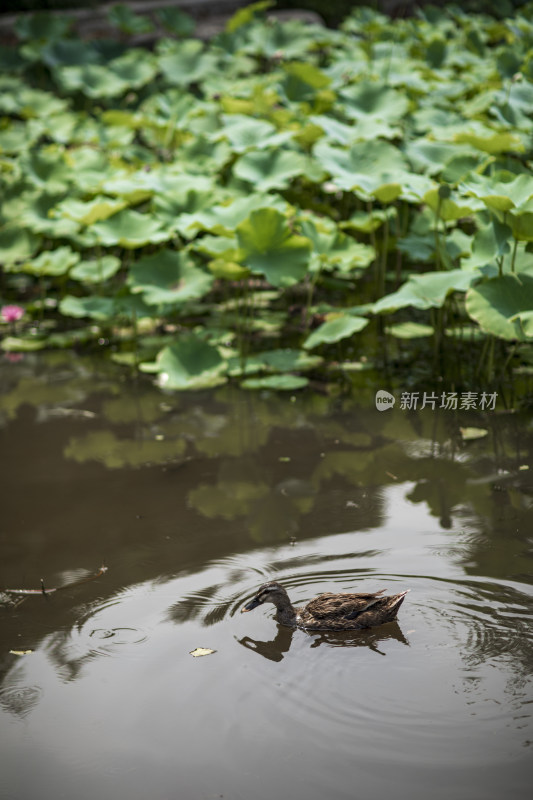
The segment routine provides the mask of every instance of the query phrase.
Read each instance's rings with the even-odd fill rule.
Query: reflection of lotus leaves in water
[[[37,704],[42,694],[42,689],[37,686],[8,686],[0,690],[0,706],[10,713],[21,718],[26,716]]]

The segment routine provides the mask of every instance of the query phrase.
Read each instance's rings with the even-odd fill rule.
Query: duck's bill
[[[254,598],[249,602],[241,609],[241,613],[250,611],[254,609],[258,606],[261,605],[261,601],[257,598]]]

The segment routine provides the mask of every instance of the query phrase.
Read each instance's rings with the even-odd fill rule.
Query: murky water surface
[[[373,385],[344,397],[241,394],[229,389],[201,395],[163,395],[85,360],[58,354],[3,365],[0,402],[1,486],[0,582],[3,588],[66,588],[44,595],[2,596],[0,643],[0,797],[12,800],[79,798],[179,800],[302,798],[313,800],[407,798],[411,800],[492,800],[529,798],[533,779],[533,634],[533,423],[529,416],[505,413],[376,411]],[[242,606],[269,577],[281,581],[298,604],[324,591],[411,590],[395,623],[361,632],[309,633],[277,626],[271,605],[241,615]],[[459,427],[487,430],[483,437],[464,440]],[[198,647],[215,651],[201,658],[190,655]],[[104,564],[108,570],[83,583]]]

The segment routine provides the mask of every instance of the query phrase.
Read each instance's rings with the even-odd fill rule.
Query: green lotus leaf
[[[365,268],[375,259],[376,255],[375,249],[370,245],[365,245],[336,229],[335,225],[328,225],[316,223],[312,220],[305,220],[301,226],[302,233],[311,241],[313,252],[309,268],[312,273],[325,268],[338,270],[344,273],[356,268]]]
[[[215,278],[218,278],[231,281],[236,281],[241,280],[250,276],[250,271],[238,263],[222,258],[217,258],[208,262],[207,267]]]
[[[327,344],[336,342],[351,336],[355,333],[360,331],[368,325],[369,320],[364,318],[346,314],[336,314],[333,319],[329,319],[321,325],[307,337],[303,344],[303,348],[310,349],[322,344]]]
[[[200,40],[191,39],[183,42],[172,42],[168,40],[159,48],[158,65],[170,85],[185,86],[199,82],[218,69],[218,56],[211,52],[206,52],[204,44]]]
[[[393,199],[401,193],[404,174],[408,173],[408,164],[403,154],[394,146],[386,142],[378,140],[357,142],[348,150],[335,148],[321,141],[316,145],[314,151],[322,167],[332,175],[336,184],[340,189],[351,190],[357,187],[368,193],[373,193],[381,187],[391,186],[391,191],[384,193]]]
[[[15,224],[9,224],[0,229],[0,262],[4,267],[8,268],[17,262],[29,259],[36,251],[39,246],[41,239],[30,231]]]
[[[199,229],[207,230],[219,235],[232,234],[237,226],[242,222],[247,219],[251,211],[264,208],[274,208],[281,212],[286,211],[287,203],[282,198],[275,194],[266,195],[258,194],[252,194],[251,196],[238,198],[227,204],[220,204],[194,214],[183,215],[179,231],[192,236]]]
[[[7,336],[2,339],[0,346],[5,352],[31,352],[44,349],[47,345],[47,340],[43,338],[33,337],[21,337]]]
[[[466,309],[471,318],[477,322],[483,331],[502,339],[524,341],[533,338],[533,327],[531,319],[531,311],[533,307],[533,276],[521,273],[520,276],[506,275],[495,277],[469,289],[466,296]]]
[[[19,153],[26,150],[34,144],[41,136],[43,129],[43,125],[33,120],[27,122],[9,121],[0,131],[0,154],[7,153],[12,154]]]
[[[511,249],[510,242],[512,235],[512,231],[510,227],[501,223],[495,218],[491,225],[484,226],[478,230],[473,239],[471,247],[471,256],[463,260],[462,267],[469,269],[483,267],[495,261],[499,258],[509,253]]]
[[[97,99],[114,97],[124,94],[128,87],[128,83],[110,69],[109,65],[93,64],[83,64],[57,68],[56,74],[58,82],[64,92],[69,93],[80,92],[88,97]]]
[[[79,253],[75,252],[68,246],[64,246],[55,249],[43,251],[39,256],[29,261],[24,262],[19,268],[23,271],[38,276],[47,275],[54,276],[58,276],[67,274],[72,266],[78,263],[80,259]]]
[[[60,312],[66,316],[71,316],[77,318],[83,318],[88,317],[95,320],[101,321],[110,319],[115,315],[116,311],[114,299],[106,297],[76,297],[71,295],[67,295],[60,301],[59,308]]]
[[[45,12],[40,12],[33,14],[25,14],[21,15],[16,19],[15,26],[15,30],[19,38],[24,41],[33,40],[50,40],[59,39],[65,36],[73,22],[68,17],[62,16],[51,15]]]
[[[225,30],[229,33],[233,33],[242,27],[250,24],[258,14],[275,5],[275,0],[257,0],[259,1],[248,5],[245,8],[239,9],[234,13],[226,23]]]
[[[168,240],[173,235],[170,231],[162,229],[162,223],[153,217],[129,209],[125,209],[104,220],[94,223],[91,228],[92,233],[104,246],[119,245],[129,249],[141,247],[147,244],[154,244]]]
[[[522,152],[526,149],[521,137],[517,134],[509,132],[498,132],[479,124],[472,130],[465,130],[456,132],[453,137],[454,141],[460,144],[463,143],[470,144],[477,149],[492,155],[511,151]]]
[[[239,114],[221,116],[225,126],[212,136],[215,141],[223,137],[227,138],[236,153],[242,153],[249,149],[265,149],[292,137],[292,132],[277,133],[275,126],[263,120],[258,120],[248,116]]]
[[[75,179],[66,161],[64,152],[54,144],[36,151],[25,153],[20,159],[20,163],[25,175],[31,183],[49,193],[64,191]]]
[[[121,210],[126,206],[126,202],[122,200],[117,200],[101,196],[97,196],[93,200],[85,202],[74,199],[67,199],[55,207],[53,214],[54,217],[65,217],[84,225],[90,225],[100,220],[104,220]]]
[[[411,276],[400,289],[378,300],[374,305],[374,314],[389,313],[405,307],[412,307],[424,310],[431,308],[438,308],[443,305],[448,295],[455,291],[465,292],[475,280],[479,280],[479,274],[472,270],[453,269],[448,271],[427,273]]]
[[[148,17],[135,13],[126,4],[116,4],[111,7],[108,12],[108,17],[111,24],[115,26],[124,33],[131,35],[149,33],[153,30],[153,25]]]
[[[387,333],[397,338],[404,339],[410,339],[427,337],[433,335],[434,329],[432,326],[415,322],[403,322],[386,327]]]
[[[33,194],[27,198],[26,206],[19,215],[19,221],[32,232],[42,234],[53,239],[70,236],[79,230],[79,224],[72,220],[65,218],[54,218],[52,214],[56,206],[64,197],[64,193],[50,194],[45,192],[40,194]]]
[[[469,159],[469,163],[477,165],[480,157],[473,148],[458,145],[450,142],[441,142],[426,138],[418,138],[407,143],[404,148],[405,153],[416,170],[425,172],[430,175],[437,175],[443,171],[451,159],[460,157]]]
[[[193,260],[183,252],[164,249],[152,255],[141,258],[131,267],[128,283],[133,293],[142,293],[143,300],[149,305],[170,305],[181,304],[193,299],[202,298],[210,289],[213,282],[213,276],[208,274],[194,265]]]
[[[305,371],[317,368],[324,362],[320,356],[314,356],[296,349],[282,348],[277,350],[265,351],[247,357],[244,361],[238,356],[230,358],[228,362],[228,374],[232,376],[254,373],[262,371],[279,372]]]
[[[532,242],[533,240],[533,211],[524,211],[522,212],[511,213],[509,216],[509,221],[514,237],[518,240]]]
[[[310,122],[322,129],[331,142],[343,145],[349,145],[356,141],[359,137],[356,132],[356,127],[339,121],[333,117],[322,115],[313,115],[309,117]]]
[[[157,64],[155,59],[150,53],[143,49],[135,48],[130,48],[122,55],[109,62],[109,70],[122,81],[128,89],[138,89],[144,86],[154,78],[157,72]]]
[[[455,192],[451,192],[449,197],[443,199],[438,189],[431,189],[424,194],[423,199],[426,204],[438,215],[440,219],[447,221],[455,221],[471,215],[475,212],[480,210],[481,206],[480,202],[471,197],[461,197]]]
[[[268,389],[276,391],[294,391],[306,387],[309,383],[308,379],[302,376],[296,376],[287,374],[281,375],[274,375],[257,378],[250,378],[242,381],[241,388],[253,390]]]
[[[462,184],[461,189],[468,194],[478,198],[491,210],[505,212],[523,205],[533,197],[533,176],[526,174],[521,174],[508,181],[494,180],[490,176],[474,175]]]
[[[217,348],[207,343],[191,332],[183,335],[173,344],[164,348],[158,355],[155,366],[159,376],[159,383],[167,389],[192,390],[212,387],[223,383],[226,379],[223,374],[226,364]]]
[[[163,28],[178,36],[187,37],[192,35],[196,26],[195,20],[188,14],[175,7],[172,6],[159,9],[156,13],[156,17]]]
[[[71,269],[69,277],[87,284],[97,284],[108,280],[116,274],[120,268],[121,264],[119,259],[112,255],[108,255],[100,258],[81,261]]]
[[[293,234],[284,215],[275,209],[263,208],[252,212],[247,219],[239,224],[236,229],[239,245],[242,249],[244,263],[254,272],[264,274],[271,285],[282,288],[292,285],[303,279],[306,273],[310,255],[310,241],[306,238]]]
[[[292,178],[305,173],[308,166],[307,161],[303,155],[297,152],[286,150],[266,150],[249,152],[243,155],[236,163],[233,169],[234,176],[251,184],[260,192],[265,192],[271,189],[280,189],[288,186]]]
[[[369,118],[383,120],[388,122],[400,120],[407,112],[409,105],[408,99],[404,93],[379,83],[363,81],[341,92],[339,98],[346,116],[352,119],[360,119]]]

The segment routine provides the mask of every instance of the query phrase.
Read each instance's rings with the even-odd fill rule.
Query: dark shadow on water
[[[285,655],[290,649],[294,636],[304,634],[311,640],[310,647],[314,648],[324,645],[332,647],[365,647],[378,654],[383,656],[387,654],[378,646],[388,641],[395,640],[409,647],[409,643],[397,622],[391,622],[377,628],[354,631],[315,631],[309,632],[278,625],[275,638],[270,641],[260,641],[247,636],[236,640],[243,646],[269,660],[277,662],[282,661]]]

